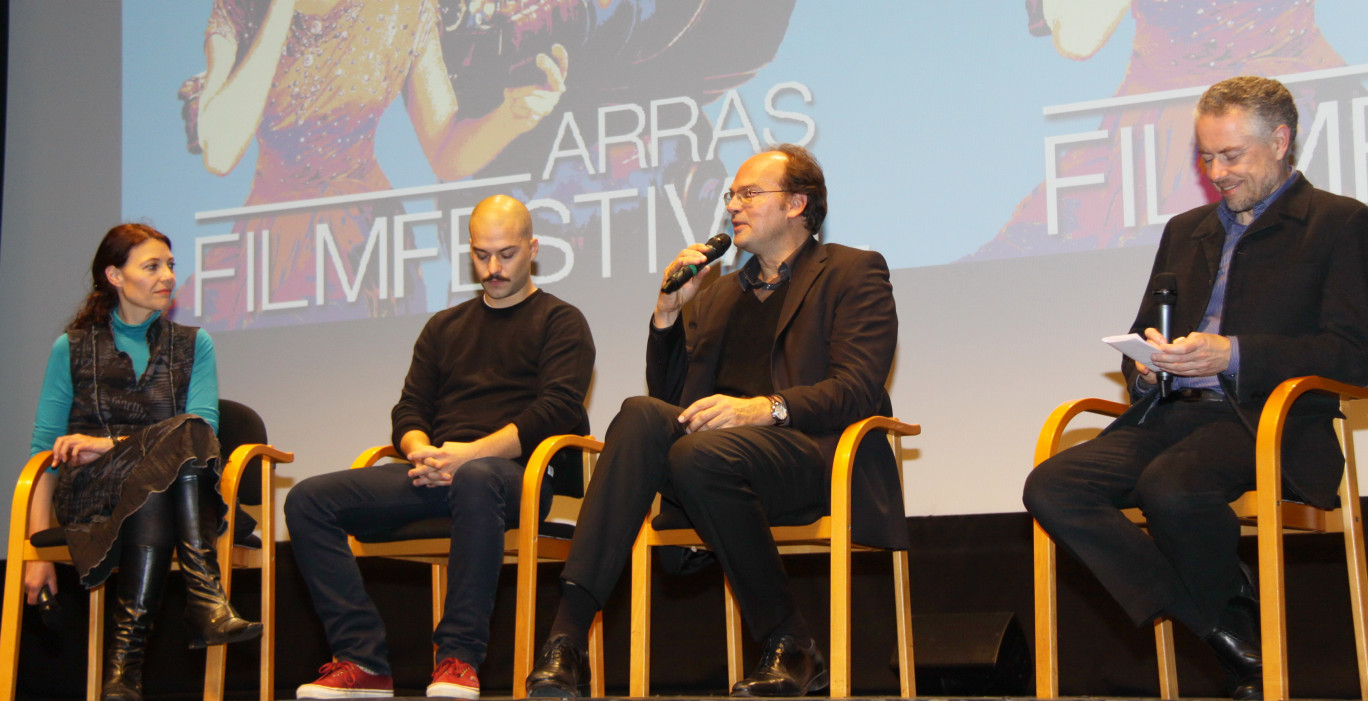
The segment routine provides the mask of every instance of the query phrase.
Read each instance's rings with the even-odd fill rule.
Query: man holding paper
[[[1185,624],[1217,653],[1236,699],[1262,698],[1258,608],[1252,577],[1236,556],[1240,528],[1227,502],[1254,488],[1255,427],[1264,402],[1280,381],[1304,375],[1321,375],[1356,384],[1368,384],[1368,206],[1315,188],[1292,166],[1298,114],[1290,92],[1275,80],[1243,76],[1218,83],[1204,93],[1196,107],[1196,144],[1203,168],[1220,200],[1176,216],[1165,227],[1152,274],[1171,273],[1177,281],[1171,341],[1159,333],[1157,302],[1147,292],[1132,328],[1156,346],[1149,363],[1172,376],[1172,389],[1161,398],[1154,371],[1137,361],[1122,359],[1133,405],[1096,439],[1062,452],[1033,470],[1025,485],[1024,504],[1051,537],[1090,567],[1138,626],[1164,615]],[[1330,421],[1339,407],[1333,399],[1309,396],[1296,406],[1285,433],[1284,478],[1288,496],[1320,506],[1333,506],[1343,461]],[[1129,521],[1120,509],[1139,506],[1147,516],[1149,535]]]

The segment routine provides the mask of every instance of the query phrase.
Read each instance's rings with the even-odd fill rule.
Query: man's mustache
[[[500,281],[507,282],[510,280],[502,275],[496,274],[492,274],[481,279],[481,284],[493,281]]]

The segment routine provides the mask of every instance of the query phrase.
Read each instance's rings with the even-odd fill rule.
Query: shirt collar
[[[152,323],[162,316],[162,311],[154,311],[144,322],[135,325],[122,320],[116,308],[111,314],[111,326],[116,332],[131,336],[136,335],[140,330],[144,336]]]
[[[1293,185],[1301,177],[1300,172],[1294,169],[1289,177],[1277,188],[1267,196],[1255,204],[1251,211],[1253,218],[1251,222],[1257,219]],[[1237,214],[1229,209],[1223,198],[1218,205],[1218,215],[1224,227],[1228,231],[1234,226],[1238,225]]]
[[[804,243],[779,265],[777,281],[767,283],[762,280],[758,258],[752,256],[746,263],[739,272],[738,279],[742,292],[749,292],[755,289],[774,290],[782,286],[790,280],[792,273],[792,264],[797,258],[815,240],[810,237]]]

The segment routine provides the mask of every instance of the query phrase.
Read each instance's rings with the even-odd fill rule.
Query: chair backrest
[[[221,450],[221,456],[225,463],[240,445],[257,443],[264,444],[269,443],[264,422],[254,410],[241,403],[225,399],[219,399],[219,430],[218,434]],[[238,497],[241,503],[252,505],[260,505],[261,498],[260,458],[255,458],[248,466],[239,487]]]
[[[564,449],[552,457],[550,464],[550,484],[554,494],[575,498],[583,498],[585,491],[585,457],[583,451],[576,449]],[[580,435],[589,435],[589,421],[586,412],[573,433]]]

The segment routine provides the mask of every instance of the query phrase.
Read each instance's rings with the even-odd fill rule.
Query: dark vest
[[[68,332],[73,399],[69,416],[68,430],[73,433],[119,436],[128,434],[184,412],[195,355],[196,327],[183,326],[159,317],[148,329],[149,362],[142,377],[137,377],[130,357],[116,349],[109,325]]]

